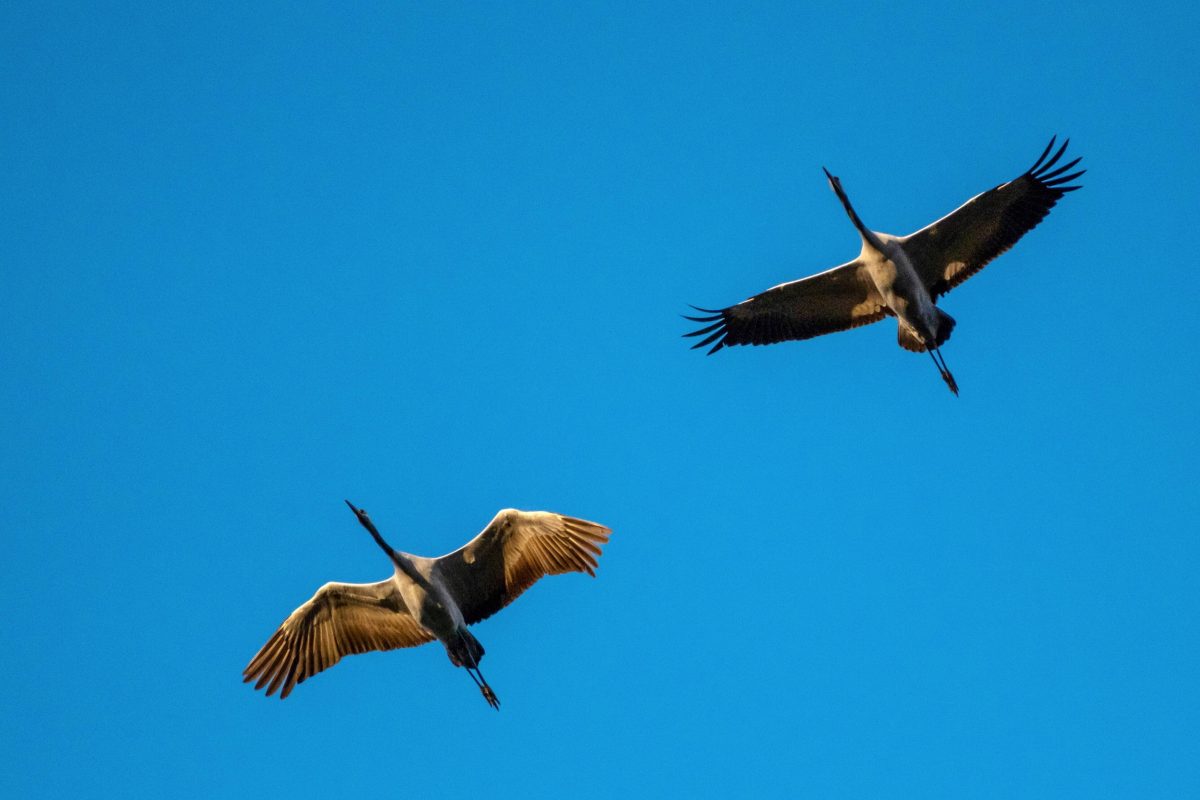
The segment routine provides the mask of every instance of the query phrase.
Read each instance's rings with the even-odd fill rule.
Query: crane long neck
[[[376,542],[392,560],[396,560],[397,553],[382,537],[373,524],[369,519],[364,519],[363,523]]]
[[[379,546],[389,557],[393,561],[399,563],[398,554],[383,538],[372,521],[364,510],[357,508],[346,499],[346,504],[353,512],[360,523],[371,535]]]
[[[377,543],[389,557],[395,566],[408,577],[428,589],[427,583],[424,579],[416,570],[408,557],[404,554],[394,550],[382,537],[370,519],[364,514],[360,519]]]
[[[428,590],[431,588],[428,581],[421,575],[407,555],[393,549],[383,538],[365,511],[357,508],[347,500],[346,503],[355,514],[359,522],[371,535],[382,550],[386,553],[397,568],[414,581]]]
[[[878,250],[882,250],[882,244],[875,233],[866,228],[857,214],[840,184],[840,182],[834,182],[833,187],[835,192],[852,222],[864,240]]]

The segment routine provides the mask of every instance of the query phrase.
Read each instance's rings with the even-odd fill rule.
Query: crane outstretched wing
[[[805,339],[869,324],[884,318],[889,312],[863,265],[856,260],[809,277],[776,286],[733,306],[720,310],[696,309],[712,316],[684,317],[692,321],[710,324],[684,337],[707,336],[691,348],[696,349],[712,344],[709,355],[728,345],[764,345],[789,340]]]
[[[393,582],[387,580],[371,584],[328,583],[321,587],[311,599],[292,612],[244,669],[244,682],[256,680],[255,689],[266,687],[268,697],[279,689],[281,699],[286,698],[297,684],[337,663],[343,656],[375,650],[387,650],[421,645],[435,639],[410,614]]]
[[[991,261],[1012,247],[1020,238],[1039,224],[1064,194],[1082,187],[1067,185],[1087,170],[1065,174],[1082,159],[1077,158],[1064,165],[1054,168],[1066,149],[1069,139],[1047,160],[1056,143],[1053,137],[1044,152],[1031,168],[1017,178],[978,195],[944,217],[901,240],[902,245],[929,292],[935,298],[949,291],[979,271]]]
[[[594,576],[602,546],[608,541],[611,530],[599,524],[550,512],[525,512],[513,509],[501,510],[478,536],[457,551],[436,559],[433,575],[441,578],[458,604],[466,622],[470,624],[489,617],[514,600],[530,586],[545,575],[581,572]]]

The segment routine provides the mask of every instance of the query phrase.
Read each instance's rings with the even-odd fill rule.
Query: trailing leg
[[[927,349],[942,378],[955,396],[958,396],[959,392],[957,384],[953,376],[946,365],[939,347]]]
[[[498,710],[499,706],[498,698],[480,671],[478,665],[485,651],[481,644],[467,629],[460,629],[453,647],[447,646],[447,650],[451,660],[455,665],[463,667],[475,683],[490,706]]]

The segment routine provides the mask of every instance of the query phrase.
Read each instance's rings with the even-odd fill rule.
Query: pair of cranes
[[[600,524],[549,512],[500,511],[483,531],[460,549],[434,560],[391,549],[365,511],[345,502],[394,565],[392,577],[373,584],[326,583],[313,597],[290,614],[244,669],[244,680],[284,699],[302,681],[334,665],[345,655],[415,646],[441,640],[453,665],[465,668],[490,706],[499,709],[499,700],[478,668],[485,649],[466,627],[497,613],[543,576],[576,572],[592,575],[611,530]],[[943,218],[905,237],[872,231],[860,221],[838,178],[824,171],[863,243],[858,258],[816,275],[776,286],[737,304],[720,310],[697,309],[708,316],[687,318],[707,325],[684,336],[705,336],[693,349],[711,345],[709,356],[729,345],[759,345],[810,338],[897,317],[899,346],[914,352],[928,352],[948,388],[957,396],[959,389],[940,352],[956,321],[936,305],[939,298],[985,267],[1041,222],[1062,196],[1081,187],[1069,184],[1085,171],[1069,172],[1081,159],[1057,166],[1070,140],[1054,151],[1054,137],[1033,166],[1015,179],[979,194]]]

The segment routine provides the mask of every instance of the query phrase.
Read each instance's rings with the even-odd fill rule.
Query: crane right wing
[[[466,622],[470,624],[489,617],[514,600],[530,586],[544,576],[582,571],[594,577],[602,547],[608,540],[611,530],[596,523],[545,511],[531,512],[506,509],[501,511],[477,537],[460,549],[436,560],[435,575],[441,577],[457,602]]]
[[[903,239],[902,245],[926,287],[934,298],[946,293],[978,272],[991,261],[1011,248],[1027,233],[1039,224],[1064,195],[1082,187],[1068,184],[1085,173],[1083,169],[1067,174],[1081,159],[1077,158],[1061,166],[1055,166],[1066,150],[1069,139],[1047,160],[1055,144],[1053,137],[1038,161],[1022,175],[976,196],[951,213]]]

